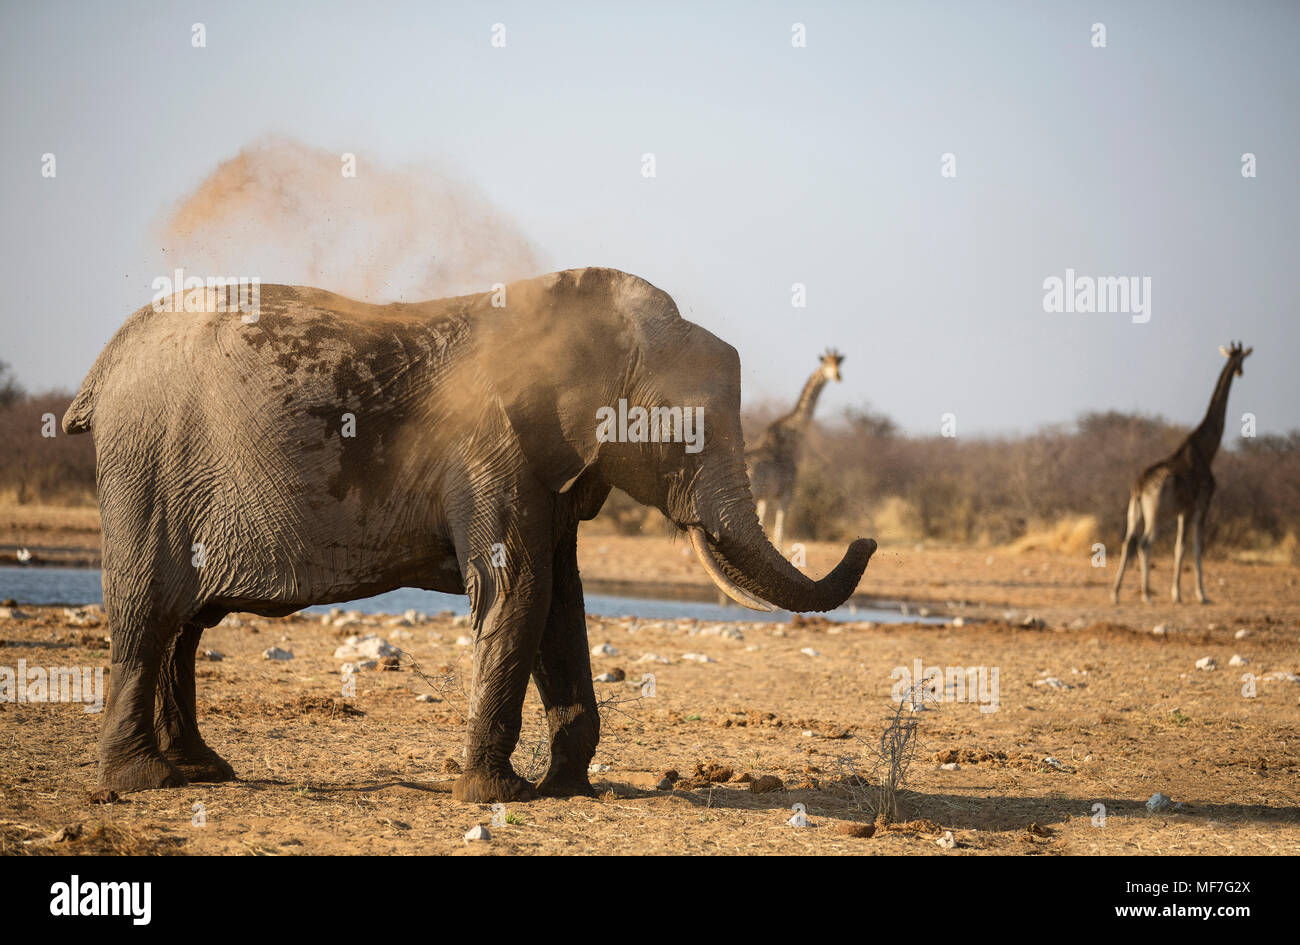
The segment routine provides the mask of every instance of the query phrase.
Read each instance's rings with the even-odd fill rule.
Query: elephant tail
[[[61,425],[65,434],[77,434],[90,431],[91,427],[98,383],[102,365],[96,363],[90,374],[86,377],[72,403],[63,416]]]

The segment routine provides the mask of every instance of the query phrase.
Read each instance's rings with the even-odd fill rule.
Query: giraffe
[[[1112,601],[1118,604],[1121,585],[1130,556],[1136,545],[1140,550],[1143,600],[1150,603],[1149,554],[1156,532],[1157,515],[1162,499],[1173,501],[1177,519],[1172,596],[1174,603],[1182,603],[1180,586],[1186,521],[1191,516],[1198,600],[1203,604],[1208,603],[1202,579],[1202,536],[1205,514],[1215,487],[1210,465],[1220,445],[1224,427],[1227,401],[1233,377],[1242,377],[1244,360],[1254,350],[1235,342],[1231,347],[1219,349],[1228,362],[1221,372],[1204,418],[1170,457],[1149,467],[1139,477],[1132,491],[1127,511],[1127,525],[1118,573],[1112,591]]]
[[[780,550],[785,515],[794,492],[799,441],[811,418],[822,389],[828,381],[841,381],[840,366],[845,356],[834,349],[828,349],[820,358],[819,366],[805,384],[795,408],[772,423],[760,438],[757,444],[745,452],[750,481],[760,523],[764,521],[767,505],[772,504],[774,511],[772,541]]]

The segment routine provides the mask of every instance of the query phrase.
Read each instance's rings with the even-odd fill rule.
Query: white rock
[[[717,661],[705,654],[691,653],[685,653],[681,658],[685,660],[705,664],[711,664]]]
[[[244,626],[244,621],[234,613],[229,613],[218,624],[219,627],[229,627],[238,628]]]
[[[388,627],[410,627],[414,625],[414,622],[406,616],[394,616],[383,621],[383,626]]]
[[[1065,770],[1066,766],[1053,756],[1048,756],[1043,759],[1043,763],[1051,767],[1061,770]]]
[[[338,619],[344,614],[341,608],[334,607],[329,610],[328,615],[331,621]]]
[[[605,773],[611,771],[611,765],[606,764],[593,763],[589,765],[589,773],[592,774]]]
[[[593,678],[593,682],[600,683],[615,683],[620,681],[618,677],[612,672],[609,672],[600,674]]]
[[[486,827],[482,825],[476,825],[463,835],[465,843],[482,842],[490,841],[491,837],[490,833]]]
[[[30,615],[16,607],[0,607],[0,618],[19,620],[29,618]]]
[[[294,655],[291,651],[283,649],[279,647],[272,647],[262,652],[263,659],[267,660],[286,661],[294,659]]]
[[[67,622],[73,626],[84,627],[96,626],[100,622],[98,616],[88,608],[65,608],[63,612]]]
[[[1276,671],[1268,673],[1261,678],[1272,681],[1285,681],[1295,683],[1300,683],[1300,675],[1284,671]]]
[[[403,615],[410,625],[414,625],[422,622],[426,619],[425,615],[413,609],[408,609]]]
[[[952,620],[952,626],[958,628],[965,627],[965,621],[963,617],[958,616]]]
[[[1245,639],[1252,635],[1252,631],[1246,628],[1242,628],[1237,630],[1234,635],[1235,639],[1240,640]]]
[[[428,693],[417,695],[414,700],[418,703],[432,703],[436,701],[434,696]]]
[[[617,655],[618,650],[609,643],[603,643],[592,648],[591,653],[592,656],[612,656]]]
[[[216,662],[222,661],[224,657],[219,651],[209,649],[204,650],[202,655],[205,660]]]
[[[959,764],[955,762],[940,764],[940,770],[951,771],[956,771],[960,770]]]
[[[1218,668],[1217,661],[1211,656],[1206,656],[1196,661],[1196,668],[1205,671],[1212,671]]]
[[[350,662],[345,662],[340,669],[340,673],[344,675],[354,674],[358,672],[360,668],[356,663]]]
[[[805,647],[800,650],[801,654],[811,657],[816,657],[820,655],[819,651],[811,647]]]
[[[955,846],[955,839],[951,831],[945,831],[944,835],[936,839],[936,844],[944,849],[953,849]]]
[[[345,628],[362,624],[362,620],[357,616],[346,615],[333,621],[333,626],[337,629]]]
[[[332,624],[333,618],[328,614],[323,614],[320,619],[320,624],[327,626]]]
[[[461,635],[456,638],[455,645],[462,647],[467,647],[472,646],[473,640],[470,636]]]
[[[645,663],[650,662],[662,664],[669,664],[671,661],[667,658],[654,653],[646,653],[635,662],[640,663]]]
[[[1236,667],[1249,665],[1249,659],[1244,658],[1237,654],[1234,654],[1229,661],[1229,665]]]
[[[1161,624],[1152,628],[1151,633],[1154,635],[1166,635],[1168,632],[1167,625]]]
[[[333,656],[337,659],[355,660],[360,659],[377,659],[400,655],[400,650],[392,645],[387,641],[373,633],[369,633],[360,637],[355,636],[349,637],[345,644],[337,648]]]
[[[1146,806],[1149,811],[1156,812],[1167,810],[1172,804],[1171,800],[1168,796],[1156,791],[1146,803]]]
[[[1035,686],[1045,686],[1057,689],[1069,690],[1074,687],[1058,678],[1049,676],[1039,680],[1034,683]]]

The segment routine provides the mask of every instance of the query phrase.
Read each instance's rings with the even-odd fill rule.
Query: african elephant
[[[556,273],[480,294],[411,304],[369,305],[307,287],[262,286],[256,320],[212,309],[187,312],[147,305],[128,320],[101,353],[62,421],[65,432],[94,431],[103,537],[103,598],[112,637],[110,695],[99,743],[100,785],[120,792],[234,778],[234,771],[203,741],[196,723],[194,657],[201,633],[231,611],[279,617],[313,604],[347,601],[405,586],[469,595],[475,643],[465,760],[452,794],[462,801],[487,802],[590,793],[587,771],[599,734],[576,552],[577,522],[595,516],[613,486],[662,511],[688,538],[711,578],[731,597],[755,608],[821,611],[837,607],[853,593],[876,546],[872,540],[854,540],[836,569],[817,582],[800,573],[767,542],[756,518],[742,455],[739,358],[732,347],[680,316],[671,296],[633,275],[595,268]],[[703,408],[703,446],[597,435],[598,414],[619,404]],[[510,767],[530,674],[544,703],[551,740],[550,770],[535,787]]]

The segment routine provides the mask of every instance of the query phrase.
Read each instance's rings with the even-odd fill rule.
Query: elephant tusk
[[[696,525],[688,529],[692,547],[709,577],[720,590],[738,604],[759,612],[771,612],[774,608],[765,602],[753,596],[730,580],[721,569],[712,553],[703,530]]]

